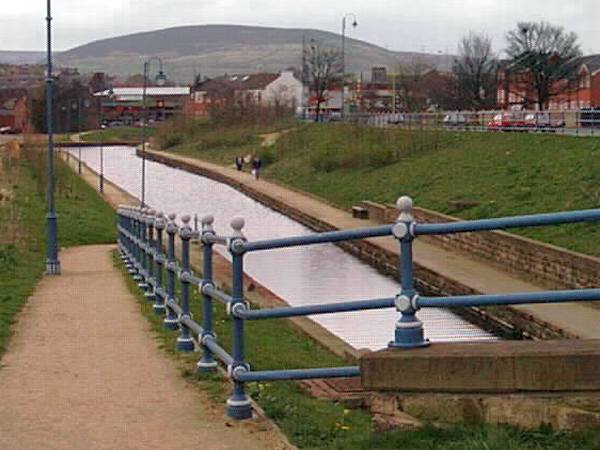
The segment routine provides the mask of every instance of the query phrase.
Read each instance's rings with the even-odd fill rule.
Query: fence
[[[521,111],[452,111],[429,113],[396,113],[388,112],[360,113],[348,114],[347,120],[356,122],[375,127],[396,127],[408,129],[437,129],[461,131],[526,132],[569,134],[573,135],[592,136],[600,134],[600,110],[588,109],[580,110]]]
[[[141,209],[123,206],[118,209],[118,242],[122,259],[158,315],[164,315],[164,327],[179,331],[177,350],[190,353],[197,345],[204,352],[196,367],[200,373],[216,370],[218,359],[226,366],[228,375],[233,382],[233,391],[227,402],[227,414],[234,419],[246,419],[252,416],[251,402],[245,393],[244,383],[252,381],[285,380],[360,376],[359,366],[254,371],[246,361],[244,350],[244,323],[248,320],[259,320],[386,308],[395,308],[400,314],[389,347],[398,349],[423,347],[429,345],[424,335],[423,323],[415,316],[419,309],[433,307],[461,307],[600,300],[600,289],[588,289],[505,294],[438,297],[419,296],[414,287],[413,266],[413,240],[418,236],[435,235],[594,221],[600,221],[600,209],[445,223],[417,223],[412,216],[412,199],[401,196],[396,205],[400,213],[396,223],[372,227],[250,242],[243,235],[244,219],[236,218],[231,221],[232,233],[227,236],[216,235],[212,216],[203,217],[200,231],[192,230],[189,216],[183,216],[179,227],[175,215],[164,216],[146,208]],[[395,297],[314,305],[253,310],[244,299],[244,255],[253,252],[384,236],[390,236],[398,241],[400,248],[400,273],[401,290]],[[224,246],[231,256],[232,272],[231,295],[218,289],[213,281],[213,246]],[[224,304],[232,326],[232,348],[230,353],[220,345],[213,330],[213,300]],[[203,256],[202,277],[195,275],[190,268],[190,245],[193,238],[198,238]],[[190,315],[190,286],[197,286],[203,298],[201,323],[196,322]],[[176,237],[180,239],[180,256],[176,257]],[[175,287],[178,280],[180,285],[178,294]]]

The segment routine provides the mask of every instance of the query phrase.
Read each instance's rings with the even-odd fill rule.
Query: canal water
[[[245,259],[245,272],[293,306],[395,296],[400,287],[398,282],[380,274],[370,266],[332,244],[250,253]],[[233,217],[242,216],[246,222],[244,232],[249,241],[256,240],[309,234],[314,232],[290,218],[268,208],[227,185],[184,171],[146,160],[146,203],[158,211],[201,217],[211,213],[215,218],[215,228],[218,234],[230,234],[229,222]],[[376,349],[385,347],[392,338],[398,314],[394,309],[390,309],[312,316],[311,318],[356,348]],[[426,335],[432,341],[470,341],[493,340],[493,336],[447,310],[429,308],[418,312],[418,317],[424,322]],[[132,147],[104,147],[104,173],[106,178],[139,199],[141,180],[141,161]],[[99,147],[82,147],[82,160],[98,172],[100,161]],[[76,157],[78,149],[74,148],[70,150]]]

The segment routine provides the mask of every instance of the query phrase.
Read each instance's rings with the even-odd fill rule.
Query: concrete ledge
[[[384,350],[363,355],[360,359],[362,385],[367,390],[411,392],[457,392],[470,393],[561,392],[600,391],[600,340],[563,340],[559,341],[508,341],[489,343],[447,343],[435,344],[430,347],[411,350]]]

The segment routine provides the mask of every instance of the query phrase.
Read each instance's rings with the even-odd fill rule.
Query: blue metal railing
[[[196,368],[199,373],[214,371],[219,360],[225,365],[234,386],[227,404],[228,416],[237,419],[250,418],[252,413],[251,403],[245,392],[244,383],[252,381],[287,380],[360,376],[359,366],[283,370],[252,371],[246,361],[244,349],[244,321],[259,320],[376,309],[395,308],[400,314],[389,348],[415,348],[430,345],[424,336],[423,323],[415,316],[419,309],[431,307],[460,307],[589,301],[600,301],[600,289],[585,289],[503,294],[436,297],[419,296],[414,285],[413,262],[413,240],[421,235],[446,234],[595,221],[600,221],[600,209],[434,224],[418,224],[412,216],[412,199],[402,196],[396,203],[400,215],[394,224],[344,231],[337,231],[269,240],[248,242],[243,234],[244,220],[237,218],[231,221],[232,235],[220,236],[214,232],[212,216],[203,217],[201,231],[191,230],[189,216],[181,217],[182,225],[178,227],[174,213],[166,217],[147,208],[119,207],[118,214],[119,249],[129,272],[142,290],[146,299],[153,302],[154,312],[164,317],[164,328],[178,330],[177,349],[187,353],[198,347],[203,351]],[[400,251],[399,267],[401,290],[395,297],[303,306],[252,310],[244,298],[244,255],[251,252],[368,238],[390,236],[399,241]],[[232,258],[232,293],[228,294],[217,288],[213,280],[213,253],[215,245],[225,246]],[[232,326],[232,347],[230,353],[220,345],[213,330],[213,300],[224,304]],[[202,278],[192,273],[190,263],[191,238],[199,238],[203,256]],[[195,322],[190,313],[190,285],[197,286],[202,297],[202,323]],[[176,236],[181,244],[180,264],[176,257]],[[175,293],[178,279],[180,284],[179,295]],[[167,275],[166,287],[163,283],[165,270]]]

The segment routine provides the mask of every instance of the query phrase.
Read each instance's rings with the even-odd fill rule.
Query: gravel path
[[[43,278],[21,315],[8,351],[0,362],[0,449],[162,449],[288,449],[270,422],[260,419],[238,423],[224,417],[223,408],[212,403],[204,395],[180,377],[174,362],[158,350],[149,325],[142,317],[134,298],[128,291],[121,274],[112,265],[110,254],[111,246],[88,246],[68,249],[60,254],[63,276]]]

